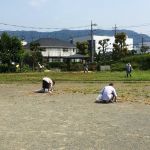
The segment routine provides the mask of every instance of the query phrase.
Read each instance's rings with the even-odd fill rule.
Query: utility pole
[[[140,49],[143,54],[143,51],[144,47],[143,49],[144,43],[144,37],[142,35],[142,43],[140,44],[142,44]]]
[[[116,36],[117,32],[117,27],[115,23],[114,32],[114,36]]]
[[[142,35],[142,48],[144,44],[144,39]]]
[[[97,24],[93,24],[91,20],[91,61],[93,64],[94,60],[94,50],[95,52],[94,48],[93,37],[93,26],[97,26]]]

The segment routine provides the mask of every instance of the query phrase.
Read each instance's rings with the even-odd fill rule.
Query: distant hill
[[[20,38],[20,39],[24,39],[28,42],[30,42],[36,40],[40,38],[47,38],[49,37],[59,39],[66,41],[70,41],[71,38],[85,36],[90,35],[90,30],[60,30],[62,31],[46,32],[29,31],[5,31],[6,32],[10,35],[12,36],[16,36]],[[136,32],[129,30],[120,30],[116,32],[125,32],[128,36],[129,38],[133,38],[134,42],[134,45],[138,45],[137,44],[142,42],[142,38],[143,36],[144,42],[150,42],[150,37],[147,35],[143,34],[139,34]],[[99,30],[94,31],[94,35],[108,36],[112,36],[114,35],[114,31],[110,30],[103,30],[97,29]],[[0,35],[3,32],[5,32],[3,31],[0,31]]]

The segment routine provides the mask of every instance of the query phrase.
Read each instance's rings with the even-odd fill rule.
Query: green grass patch
[[[108,81],[123,81],[127,82],[136,81],[150,81],[150,71],[138,71],[134,70],[132,74],[132,77],[126,78],[126,74],[125,71],[119,72],[90,72],[85,74],[82,72],[43,72],[25,73],[8,73],[0,74],[0,83],[12,83],[16,82],[31,83],[36,83],[41,81],[44,76],[47,76],[57,81],[66,81],[85,82],[89,82]]]

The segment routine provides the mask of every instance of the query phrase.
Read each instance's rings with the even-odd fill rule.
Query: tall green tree
[[[19,62],[18,61],[20,70],[21,73],[23,66],[26,64],[24,63],[25,61],[24,62],[25,58],[27,52],[23,49],[21,50],[20,50],[18,54]]]
[[[142,53],[146,53],[150,48],[149,46],[144,45],[140,47],[142,48],[140,49]]]
[[[85,42],[77,42],[76,45],[77,49],[78,47],[79,52],[77,53],[84,55],[88,55],[89,54],[88,47],[88,42],[84,41]]]
[[[41,48],[39,43],[35,42],[31,42],[30,45],[31,54],[32,60],[32,68],[34,72],[36,65],[37,67],[38,62],[42,63],[43,59],[41,52],[44,50]]]
[[[100,40],[99,43],[100,46],[97,48],[100,50],[97,57],[100,57],[98,58],[100,62],[101,60],[104,64],[106,60],[107,47],[109,46],[109,45],[108,41],[109,43],[109,39],[102,39],[104,40]]]
[[[12,37],[11,40],[11,48],[12,56],[11,60],[14,62],[15,62],[19,63],[21,58],[20,59],[21,55],[20,54],[24,53],[24,51],[20,40],[16,37]]]
[[[12,62],[17,63],[19,63],[20,51],[22,51],[22,46],[21,42],[18,38],[13,36],[14,37],[9,36],[5,31],[4,33],[2,33],[0,40],[0,59],[1,63],[6,64],[9,66],[11,66]]]
[[[125,33],[123,32],[119,33],[118,32],[115,36],[115,43],[113,45],[113,51],[112,56],[113,60],[118,60],[126,56],[127,54],[127,50],[128,52],[126,41],[127,37]]]

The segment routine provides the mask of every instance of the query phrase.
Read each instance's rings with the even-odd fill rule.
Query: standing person
[[[112,102],[116,102],[117,96],[116,89],[115,91],[114,85],[115,84],[111,83],[110,84],[106,86],[101,90],[99,95],[96,100],[96,102],[102,102],[107,103]]]
[[[39,71],[41,72],[44,67],[44,65],[42,65],[38,62]]]
[[[44,77],[42,80],[42,84],[43,92],[45,92],[47,88],[48,92],[50,92],[50,94],[53,90],[54,84],[55,86],[55,81],[47,77]]]
[[[87,72],[88,74],[88,65],[86,61],[83,65],[84,73],[86,73]]]
[[[131,78],[131,73],[133,69],[132,68],[131,64],[129,63],[127,64],[126,65],[126,74],[127,78],[129,75]]]

